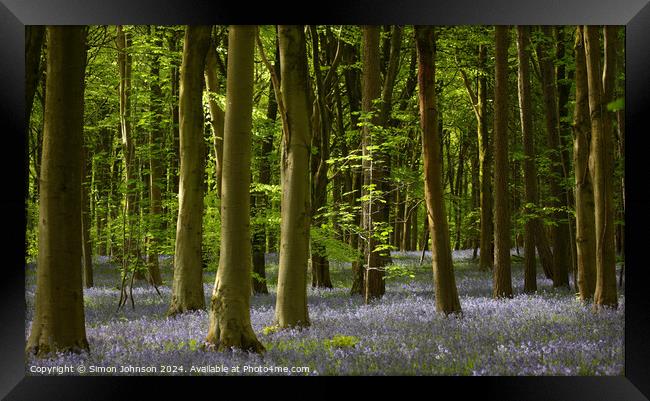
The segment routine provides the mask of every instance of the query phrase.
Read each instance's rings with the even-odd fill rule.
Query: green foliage
[[[348,244],[337,239],[336,234],[331,224],[325,224],[320,227],[311,226],[310,233],[312,241],[319,246],[317,246],[312,248],[312,252],[317,252],[321,249],[325,249],[325,254],[320,256],[325,256],[329,259],[346,262],[350,262],[358,260],[360,256],[359,252]]]
[[[271,325],[273,326],[266,326],[262,329],[262,333],[266,336],[277,332],[281,329],[280,326],[276,325]]]
[[[27,221],[25,237],[26,235],[26,248],[25,263],[29,263],[36,262],[38,255],[38,207],[38,203],[27,202]]]
[[[339,335],[335,335],[332,339],[325,339],[323,342],[326,348],[330,349],[337,348],[351,348],[355,347],[358,343],[360,341],[358,337],[352,336]]]
[[[415,278],[414,271],[410,268],[406,266],[402,265],[390,265],[385,267],[385,271],[384,280],[397,279],[406,278],[411,279]]]

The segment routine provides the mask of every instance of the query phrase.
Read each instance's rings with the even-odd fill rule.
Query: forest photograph
[[[25,25],[26,176],[25,287],[25,375],[32,376],[84,375],[225,376],[250,375],[346,376],[389,375],[460,376],[625,376],[625,27],[617,25],[68,25]]]

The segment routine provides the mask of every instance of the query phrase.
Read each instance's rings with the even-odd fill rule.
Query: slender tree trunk
[[[180,133],[180,162],[179,205],[175,246],[174,269],[171,304],[167,315],[171,315],[205,308],[205,299],[202,280],[202,219],[204,188],[203,184],[204,172],[204,140],[203,136],[204,120],[202,101],[204,64],[210,40],[211,26],[187,26],[185,35],[181,73],[179,103]],[[222,233],[229,233],[223,226]]]
[[[598,309],[605,307],[618,307],[615,270],[613,195],[613,154],[611,124],[610,118],[606,107],[611,95],[611,75],[615,74],[615,69],[612,64],[615,57],[614,37],[615,33],[613,27],[605,27],[605,63],[601,69],[599,27],[593,26],[585,26],[584,30],[587,73],[591,122],[590,166],[592,173],[594,196],[596,251],[596,285],[594,297],[594,307]]]
[[[155,119],[154,128],[149,135],[150,154],[149,159],[149,187],[151,226],[152,233],[147,254],[148,278],[149,283],[157,286],[162,284],[158,255],[160,245],[162,241],[162,197],[161,193],[163,169],[161,161],[163,149],[164,134],[160,121],[163,117],[163,96],[160,81],[160,56],[154,51],[152,59],[151,75],[152,79],[151,88],[151,111]],[[162,49],[162,41],[158,28],[154,28],[155,45],[158,49]]]
[[[223,164],[223,141],[225,114],[214,97],[218,93],[219,87],[219,83],[217,73],[217,56],[215,47],[210,45],[207,51],[205,66],[205,81],[207,89],[210,95],[209,105],[211,125],[214,133],[214,148],[216,164],[216,188],[218,196],[221,197],[221,187]]]
[[[510,224],[510,209],[508,193],[508,93],[507,89],[508,77],[507,65],[509,38],[509,26],[495,26],[495,73],[494,122],[494,179],[495,183],[494,194],[494,208],[495,212],[494,229],[495,246],[494,259],[494,290],[493,294],[495,298],[513,297],[512,285],[510,251],[511,247]]]
[[[279,106],[283,120],[282,161],[281,177],[282,185],[282,213],[280,250],[277,297],[275,320],[280,327],[309,326],[307,302],[307,267],[309,255],[310,225],[309,148],[311,141],[310,111],[309,104],[309,80],[307,60],[305,34],[302,26],[278,26],[282,80],[280,89],[282,102]]]
[[[492,151],[489,142],[489,135],[487,127],[487,80],[485,66],[487,55],[487,49],[485,45],[479,45],[479,69],[485,72],[478,78],[477,101],[478,101],[477,108],[479,112],[477,117],[478,127],[479,155],[480,166],[479,173],[481,191],[480,192],[481,211],[480,228],[480,248],[479,265],[481,270],[491,270],[494,264],[494,230],[492,196]]]
[[[169,176],[170,180],[169,191],[174,194],[178,194],[180,161],[179,138],[180,123],[179,110],[179,95],[180,67],[175,58],[172,58],[170,76],[171,74],[171,90],[172,104],[171,103],[172,134],[171,141],[172,155]],[[179,50],[178,46],[180,39],[180,31],[173,30],[169,42],[170,52],[175,53]]]
[[[135,159],[135,147],[131,124],[131,84],[132,68],[131,41],[130,34],[126,33],[121,25],[118,25],[116,42],[118,53],[118,64],[120,75],[120,123],[122,150],[123,154],[126,188],[125,199],[126,203],[124,224],[127,234],[124,240],[122,254],[122,258],[126,260],[126,265],[136,270],[139,262],[139,242],[133,231],[136,224],[137,182]]]
[[[375,129],[365,124],[362,130],[362,145],[364,186],[362,192],[362,196],[369,199],[363,203],[363,230],[366,236],[364,258],[365,265],[364,284],[364,298],[366,303],[370,303],[372,299],[379,298],[385,293],[383,258],[380,251],[376,250],[378,243],[375,230],[382,222],[383,211],[379,194],[383,177],[381,164],[382,156],[380,152],[371,150],[373,146],[378,145],[372,141],[380,139],[372,136]],[[374,103],[381,95],[380,77],[379,26],[363,26],[362,31],[362,111],[367,114],[372,114],[367,122],[373,126],[379,125],[378,115]]]
[[[528,205],[533,205],[537,203],[537,175],[535,162],[534,139],[531,98],[529,52],[528,48],[530,44],[529,37],[529,27],[523,26],[517,26],[518,69],[518,80],[520,115],[522,131],[522,139],[525,157],[524,162],[525,200],[526,204],[524,210],[528,209]],[[535,218],[530,218],[525,222],[524,245],[524,292],[532,293],[537,292],[535,246]]]
[[[59,352],[88,350],[89,346],[86,338],[82,283],[81,205],[83,108],[84,73],[86,58],[85,43],[86,27],[48,27],[47,87],[45,104],[42,173],[39,219],[39,249],[35,306],[35,314],[25,351],[42,357]]]
[[[90,236],[90,200],[87,188],[90,184],[87,176],[91,166],[89,162],[90,156],[87,149],[82,146],[81,175],[81,225],[82,247],[83,269],[83,283],[86,288],[92,288],[94,284],[93,279],[92,254],[92,246]]]
[[[264,193],[256,194],[254,208],[256,216],[262,217],[259,228],[253,233],[253,271],[255,275],[252,279],[253,293],[258,293],[267,294],[268,290],[266,282],[265,261],[265,252],[267,248],[267,237],[269,245],[269,252],[275,245],[275,237],[271,228],[267,226],[265,216],[269,212],[270,204],[268,196]],[[273,135],[268,135],[262,139],[261,153],[258,158],[259,162],[259,180],[260,184],[267,185],[271,185],[271,163],[270,159],[273,148]],[[270,78],[269,82],[267,111],[266,115],[267,119],[270,123],[274,123],[277,117],[278,107],[272,81]],[[280,73],[280,59],[276,25],[275,58],[273,67],[275,75],[281,80]]]
[[[257,339],[250,322],[251,270],[252,252],[250,226],[250,200],[249,191],[251,171],[252,115],[253,99],[254,55],[257,26],[231,26],[229,27],[228,54],[228,69],[226,89],[226,114],[225,118],[221,212],[221,240],[219,266],[212,294],[207,342],[213,345],[219,352],[233,347],[254,352],[264,352],[264,347]]]
[[[559,124],[559,138],[560,150],[559,154],[561,161],[563,183],[566,183],[570,182],[571,159],[570,148],[572,132],[568,105],[573,71],[566,69],[564,62],[560,62],[556,68],[556,79],[558,90]],[[563,213],[568,231],[568,241],[570,269],[574,277],[574,285],[577,290],[577,253],[575,237],[575,221],[574,217],[570,212]],[[557,26],[555,29],[557,42],[556,55],[556,59],[562,61],[566,58],[565,39],[565,32],[563,26]],[[572,189],[565,184],[563,184],[563,191],[565,196],[562,200],[567,208],[569,208],[575,205],[574,195]]]
[[[558,92],[553,62],[548,44],[541,43],[537,48],[542,83],[547,137],[549,149],[551,150],[551,164],[550,191],[553,199],[551,203],[553,207],[560,208],[565,205],[566,196],[565,191],[562,187],[562,182],[564,175],[561,160],[561,152],[559,128]],[[553,283],[554,287],[569,286],[569,267],[571,263],[571,256],[569,247],[570,237],[569,227],[566,212],[554,212],[554,219],[557,225],[552,228],[553,254]],[[550,40],[552,35],[550,26],[545,26],[541,28],[546,40]]]
[[[426,207],[430,230],[432,254],[432,263],[437,311],[447,314],[460,313],[461,309],[455,281],[446,212],[443,199],[443,191],[441,166],[442,162],[439,152],[438,112],[435,89],[435,48],[434,27],[415,26],[415,36],[418,59],[418,77],[420,116],[422,131],[422,145],[423,153]]]
[[[573,131],[574,129],[574,165],[576,185],[575,196],[577,263],[578,277],[577,284],[580,296],[584,302],[593,298],[596,282],[596,247],[594,197],[592,178],[589,162],[591,135],[591,126],[589,106],[589,92],[588,88],[583,31],[583,27],[579,26],[576,29],[575,46],[576,67],[575,72],[575,106]]]
[[[326,104],[326,98],[329,88],[325,87],[320,69],[318,34],[315,26],[310,26],[310,34],[312,41],[312,56],[316,87],[316,91],[312,114],[313,130],[311,162],[312,185],[311,196],[311,216],[314,226],[318,227],[323,223],[323,219],[317,216],[323,212],[319,209],[327,204],[328,166],[327,161],[329,157],[329,147],[331,124],[328,108]],[[311,247],[312,287],[332,288],[329,272],[329,261],[326,256],[326,250],[324,246],[312,240]]]
[[[346,68],[343,73],[348,100],[350,113],[350,126],[353,129],[358,129],[359,117],[357,113],[361,108],[361,78],[358,69],[352,68]],[[358,200],[362,194],[362,187],[363,183],[362,172],[356,168],[351,170],[350,175],[351,192],[348,198],[349,207],[353,208],[358,204]],[[362,256],[360,256],[359,260],[353,261],[351,267],[353,275],[353,279],[351,289],[351,294],[357,294],[362,295],[365,286],[364,281],[364,274]],[[357,63],[357,49],[351,45],[343,43],[342,54],[343,61],[348,67]],[[349,238],[349,244],[362,253],[364,248],[362,239],[358,234],[353,232]],[[357,228],[362,226],[362,221],[360,213],[354,213],[354,224]],[[348,147],[354,150],[358,148],[358,143],[353,143]]]

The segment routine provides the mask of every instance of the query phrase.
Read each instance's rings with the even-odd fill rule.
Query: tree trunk
[[[35,305],[35,314],[25,351],[43,357],[59,352],[88,350],[89,346],[86,338],[82,285],[81,202],[83,115],[83,100],[86,27],[48,27],[47,87],[45,105],[39,224],[39,248]]]
[[[479,265],[481,270],[489,270],[493,268],[494,260],[494,230],[492,196],[492,153],[489,141],[489,135],[487,127],[487,83],[486,70],[478,79],[477,100],[478,100],[477,109],[480,111],[477,117],[478,129],[479,153],[480,169],[479,167],[481,212],[480,225],[480,247]],[[487,56],[487,49],[485,45],[479,45],[479,69],[484,70]]]
[[[494,289],[493,294],[495,298],[509,298],[513,296],[512,285],[510,251],[511,247],[510,224],[510,207],[508,193],[508,99],[508,67],[507,63],[509,39],[509,26],[495,26],[495,72],[494,123],[494,180],[495,184],[494,193],[494,239],[495,243],[494,260]]]
[[[318,35],[315,26],[310,26],[310,34],[312,41],[312,56],[316,88],[315,98],[313,107],[312,122],[313,135],[311,146],[312,150],[311,159],[312,186],[311,193],[311,215],[313,226],[318,227],[323,223],[323,219],[318,216],[322,211],[318,210],[327,204],[328,166],[327,162],[330,153],[329,146],[331,127],[330,117],[326,101],[326,96],[330,89],[325,87],[320,67]],[[329,270],[329,261],[326,256],[326,250],[324,246],[312,240],[311,247],[312,287],[332,288]]]
[[[589,92],[589,105],[591,120],[590,167],[592,171],[595,219],[596,255],[596,285],[594,297],[594,308],[599,309],[606,306],[616,308],[618,304],[616,283],[615,266],[613,196],[613,154],[611,124],[610,118],[606,107],[611,95],[611,76],[615,74],[615,69],[612,64],[615,57],[614,37],[615,33],[613,27],[605,27],[605,64],[601,75],[601,63],[599,39],[599,28],[595,26],[585,26],[584,31],[587,77]]]
[[[343,73],[346,88],[345,92],[348,98],[350,114],[350,127],[353,129],[358,129],[359,117],[357,113],[361,107],[361,82],[359,70],[355,68],[346,68]],[[351,190],[348,199],[348,204],[351,209],[357,205],[362,193],[363,178],[360,170],[353,168],[350,173],[350,180]],[[364,280],[364,274],[362,256],[357,260],[353,261],[351,267],[353,276],[351,288],[351,294],[357,294],[362,295],[365,287]],[[342,58],[345,65],[349,67],[357,63],[357,48],[343,42],[342,53]],[[349,239],[349,244],[363,254],[363,241],[357,233],[351,232]],[[354,213],[354,225],[360,228],[363,222],[359,213]],[[358,149],[358,142],[350,144],[349,148],[354,149]]]
[[[535,163],[534,136],[533,128],[530,81],[529,46],[529,27],[523,26],[517,26],[518,69],[518,80],[520,115],[522,131],[522,140],[525,157],[524,162],[525,200],[526,204],[524,208],[529,214],[528,206],[537,204],[537,173]],[[524,244],[524,292],[532,293],[537,292],[535,246],[535,218],[528,218],[525,223]]]
[[[133,231],[136,224],[137,184],[138,179],[136,175],[135,162],[135,148],[131,126],[131,82],[132,70],[131,41],[130,34],[126,33],[121,25],[118,25],[116,42],[118,53],[118,64],[120,76],[119,92],[120,96],[120,127],[126,186],[125,201],[126,201],[124,222],[127,233],[124,238],[122,254],[123,263],[131,269],[138,269],[139,263],[139,242]]]
[[[563,183],[563,191],[565,196],[562,200],[567,208],[572,208],[575,204],[574,195],[572,189],[565,184],[571,180],[570,173],[571,168],[570,139],[572,136],[572,131],[568,105],[571,88],[571,81],[573,77],[573,71],[565,69],[565,62],[560,62],[556,68],[556,84],[558,88],[559,132],[559,138],[560,150],[559,154],[561,161]],[[573,272],[575,289],[577,289],[577,251],[575,237],[575,222],[574,217],[571,213],[567,212],[562,214],[566,220],[566,226],[568,230],[568,236],[569,240],[567,244],[568,248],[570,266],[570,271]],[[557,47],[556,50],[556,60],[563,60],[566,58],[565,41],[565,32],[562,26],[555,27]]]
[[[163,171],[161,161],[163,150],[164,133],[160,121],[163,117],[163,96],[160,84],[160,58],[157,52],[153,52],[152,58],[151,75],[152,79],[151,88],[151,111],[154,117],[154,128],[149,135],[150,156],[149,161],[149,176],[150,180],[149,187],[151,226],[151,236],[147,255],[148,275],[149,283],[157,286],[162,284],[162,280],[158,257],[159,247],[162,241],[162,212],[161,207],[162,201],[161,188],[163,184],[162,179]],[[156,49],[162,49],[162,41],[159,31],[154,31]]]
[[[594,198],[592,178],[589,162],[591,135],[591,126],[589,106],[589,98],[583,32],[582,26],[578,26],[576,30],[575,47],[576,67],[575,74],[575,106],[573,131],[574,129],[574,164],[576,185],[575,198],[577,261],[578,278],[577,283],[580,297],[584,302],[593,298],[596,282],[596,247]]]
[[[562,208],[566,202],[566,193],[562,187],[562,183],[564,175],[561,160],[561,153],[559,127],[558,92],[553,61],[548,44],[541,43],[537,48],[542,84],[544,103],[546,130],[551,162],[550,193],[552,198],[551,205],[556,208]],[[569,246],[570,236],[566,213],[558,211],[552,214],[557,225],[552,228],[553,254],[553,287],[569,287],[569,267],[571,263],[571,258]],[[552,35],[550,26],[543,26],[542,31],[545,36],[545,40],[550,40]]]
[[[185,35],[181,73],[179,102],[180,134],[180,162],[179,205],[175,246],[174,269],[171,304],[167,315],[171,315],[205,308],[205,299],[202,280],[202,219],[204,188],[203,184],[204,174],[204,147],[203,128],[204,116],[202,104],[203,78],[204,64],[210,40],[211,26],[187,26]],[[229,232],[222,226],[222,233]]]
[[[440,135],[438,129],[438,113],[435,86],[435,47],[434,28],[415,26],[415,36],[418,59],[418,77],[420,118],[422,130],[422,149],[423,153],[426,207],[430,230],[432,254],[432,263],[437,311],[447,314],[462,312],[457,291],[454,275],[447,218],[443,196],[442,174],[441,167],[442,161],[439,152]]]
[[[363,203],[363,230],[366,236],[364,258],[366,264],[364,278],[364,298],[366,303],[370,303],[372,299],[379,298],[385,293],[384,266],[384,259],[381,252],[376,250],[379,243],[377,239],[376,228],[382,224],[383,207],[378,200],[383,178],[381,162],[382,156],[379,151],[373,151],[371,147],[379,145],[374,142],[373,133],[375,129],[366,124],[362,128],[363,182],[362,198],[368,198]],[[381,96],[380,76],[379,31],[379,26],[363,26],[362,31],[362,112],[366,114],[367,122],[374,127],[379,125],[378,112],[373,103]]]
[[[92,254],[92,246],[90,236],[90,200],[87,187],[91,184],[87,179],[88,171],[90,170],[89,155],[87,150],[82,145],[81,162],[81,225],[82,247],[83,269],[83,283],[86,288],[92,288],[94,284],[93,279]]]
[[[255,37],[258,29],[255,25],[237,26],[230,25],[229,29],[228,52],[228,69],[226,89],[226,112],[224,130],[224,160],[222,184],[221,217],[221,240],[219,266],[212,294],[207,341],[221,352],[232,347],[254,352],[264,352],[264,347],[257,339],[250,322],[251,268],[250,198],[249,193],[251,169],[253,86]]]
[[[279,105],[283,122],[282,158],[281,165],[282,199],[281,203],[282,217],[276,310],[275,318],[279,327],[309,326],[307,302],[307,267],[309,255],[310,227],[310,178],[309,159],[311,136],[309,98],[309,80],[307,60],[305,34],[302,26],[278,26],[282,79],[281,83],[282,105]]]
[[[218,93],[219,83],[217,73],[217,56],[215,47],[210,45],[207,51],[205,63],[205,81],[207,89],[209,93],[209,99],[210,120],[214,135],[214,148],[216,164],[216,185],[217,195],[221,198],[221,187],[223,164],[223,142],[225,114],[214,97]]]

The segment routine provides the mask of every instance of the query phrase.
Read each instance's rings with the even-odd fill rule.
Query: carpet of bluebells
[[[366,306],[361,297],[349,295],[351,273],[349,264],[332,262],[331,271],[335,289],[308,289],[310,327],[302,330],[274,330],[273,325],[277,271],[277,255],[267,255],[269,294],[251,296],[251,318],[254,331],[267,350],[262,356],[241,351],[215,352],[202,347],[208,329],[208,313],[201,311],[172,318],[165,317],[170,298],[171,257],[161,257],[165,283],[158,292],[143,282],[133,289],[135,309],[130,304],[116,313],[119,296],[118,269],[102,256],[95,260],[95,287],[84,290],[86,325],[90,353],[58,355],[50,359],[25,361],[27,375],[61,374],[57,367],[72,366],[74,371],[61,373],[76,376],[78,365],[87,368],[83,374],[135,375],[208,375],[212,374],[319,375],[624,375],[624,295],[619,294],[619,309],[595,313],[576,299],[575,291],[553,288],[550,280],[538,275],[538,294],[523,295],[523,272],[519,257],[514,256],[513,275],[514,299],[496,300],[491,298],[492,273],[479,271],[470,251],[454,251],[456,277],[463,313],[462,317],[446,317],[436,312],[430,258],[419,264],[420,252],[393,253],[393,261],[398,272],[388,279],[385,297]],[[35,267],[28,265],[26,289],[27,311],[25,329],[28,336],[34,311]],[[207,306],[214,281],[214,272],[204,271],[204,288]],[[90,366],[104,367],[104,372],[90,372]],[[120,373],[122,365],[137,368]],[[345,340],[333,347],[336,338]]]

